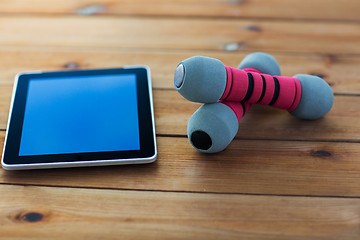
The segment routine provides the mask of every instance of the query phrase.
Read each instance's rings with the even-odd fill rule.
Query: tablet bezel
[[[155,161],[157,156],[153,108],[151,80],[150,68],[146,66],[127,66],[122,68],[84,70],[66,71],[21,73],[16,76],[14,86],[4,147],[2,158],[2,167],[9,170],[24,169],[47,168],[87,166],[106,165],[148,163]],[[137,97],[140,140],[140,150],[121,151],[97,152],[41,155],[19,156],[19,152],[27,95],[28,86],[31,79],[39,79],[43,78],[50,79],[69,77],[94,76],[117,75],[123,74],[136,74]]]

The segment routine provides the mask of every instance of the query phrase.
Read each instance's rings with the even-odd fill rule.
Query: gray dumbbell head
[[[231,142],[236,135],[238,130],[238,120],[234,112],[227,106],[221,103],[212,103],[210,104],[206,104],[199,108],[192,116],[189,121],[187,130],[189,139],[192,145],[201,152],[210,153],[215,153],[224,150]],[[272,75],[280,75],[280,69],[276,60],[270,55],[263,53],[252,53],[245,58],[237,68],[253,68],[259,70],[260,72]],[[180,85],[183,78],[183,68],[181,67],[176,70],[181,72],[177,74],[181,77],[175,77],[175,86]],[[194,95],[197,93],[198,85],[194,90]],[[197,61],[198,56],[191,60]],[[222,89],[221,94],[223,93],[224,89]],[[214,76],[212,73],[211,78]],[[225,89],[226,81],[224,87]]]
[[[202,152],[209,153],[213,153],[221,151],[225,149],[230,143],[233,139],[237,133],[238,129],[238,120],[235,114],[229,107],[224,104],[218,102],[216,103],[205,104],[198,109],[192,116],[189,121],[187,129],[188,136],[189,140],[194,147],[198,150]]]
[[[207,103],[213,103],[220,99],[222,95],[225,90],[227,80],[227,76],[225,67],[223,63],[219,60],[207,57],[199,56],[194,56],[183,61],[178,65],[175,71],[174,80],[174,84],[177,91],[185,98],[189,100],[194,102]]]
[[[293,76],[299,80],[301,85],[301,98],[299,104],[295,110],[289,113],[298,118],[312,120],[318,119],[324,115],[329,112],[332,107],[334,97],[333,92],[331,88],[322,78],[311,75],[300,74]]]
[[[248,54],[238,66],[239,69],[249,68],[253,68],[263,73],[276,76],[280,76],[281,75],[280,68],[278,63],[274,57],[266,53],[258,52]]]

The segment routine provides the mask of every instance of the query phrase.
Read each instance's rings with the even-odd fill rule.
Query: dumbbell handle
[[[230,108],[235,114],[238,120],[239,122],[244,115],[245,115],[252,105],[248,102],[238,102],[222,101],[220,100],[221,103],[224,104]]]
[[[217,101],[220,102],[228,106],[235,114],[239,122],[241,119],[247,112],[251,107],[253,104],[248,101],[230,101],[221,100]],[[247,73],[255,73],[259,74],[260,73],[258,70],[251,68],[246,68],[241,70]],[[229,82],[229,76],[227,81]],[[235,68],[238,70],[240,69]]]
[[[227,81],[224,93],[220,99],[221,102],[227,101],[234,102],[238,102],[242,101],[250,104],[254,104],[256,103],[264,105],[270,105],[274,107],[291,111],[295,110],[299,103],[301,98],[301,85],[299,80],[294,77],[276,76],[260,73],[258,70],[250,68],[244,69],[239,69],[225,66],[227,75]]]

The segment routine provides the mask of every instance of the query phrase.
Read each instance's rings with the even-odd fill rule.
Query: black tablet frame
[[[11,108],[6,139],[4,147],[3,158],[2,163],[9,166],[14,165],[60,163],[82,162],[83,166],[85,161],[117,160],[142,159],[151,158],[156,155],[155,132],[154,128],[152,100],[150,75],[147,67],[140,66],[138,67],[130,67],[107,69],[64,71],[37,73],[24,73],[17,76],[14,88],[12,104]],[[116,75],[121,75],[123,74],[136,74],[136,79],[139,128],[140,150],[120,151],[61,154],[41,155],[19,156],[19,152],[24,116],[28,89],[29,83],[31,79],[43,79],[41,78],[51,79],[71,77]]]

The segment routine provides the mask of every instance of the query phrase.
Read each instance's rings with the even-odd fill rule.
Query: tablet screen
[[[83,166],[136,163],[144,163],[154,161],[157,155],[153,117],[150,76],[148,67],[129,67],[125,68],[67,71],[40,73],[30,73],[20,74],[16,79],[2,162],[5,169],[24,169],[45,167],[49,164],[54,167],[82,165]]]
[[[29,83],[19,152],[19,156],[89,152],[136,150],[140,149],[136,83],[136,74],[125,74],[123,75],[91,76],[71,77],[51,79],[31,79]]]

